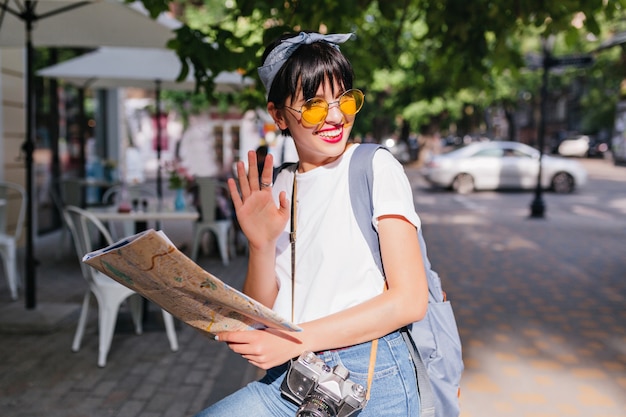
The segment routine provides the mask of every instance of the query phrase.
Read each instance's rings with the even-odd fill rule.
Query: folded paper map
[[[300,328],[279,316],[275,312],[225,283],[199,266],[174,246],[164,232],[151,229],[126,238],[108,247],[86,254],[83,259],[84,262],[155,303],[177,318],[197,329],[210,334],[214,334],[224,331],[246,330],[270,327],[299,332]]]

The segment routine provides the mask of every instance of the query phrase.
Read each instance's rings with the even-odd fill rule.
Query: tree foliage
[[[398,119],[415,130],[458,116],[463,104],[472,101],[480,105],[495,102],[511,105],[536,76],[524,71],[526,53],[541,53],[541,39],[554,35],[558,40],[554,51],[559,53],[586,52],[595,47],[588,37],[601,38],[604,24],[623,16],[626,0],[564,0],[549,2],[542,0],[510,1],[476,0],[320,0],[313,2],[294,0],[203,0],[142,0],[153,16],[174,6],[183,8],[185,24],[168,46],[176,50],[183,63],[182,78],[193,68],[200,87],[210,96],[214,93],[213,77],[221,71],[240,70],[254,78],[264,46],[281,33],[288,31],[313,30],[324,32],[356,32],[357,40],[341,47],[356,69],[357,83],[366,93],[368,102],[374,105],[364,107],[364,120],[357,127],[363,131],[393,130]],[[264,95],[258,82],[255,90],[245,92],[245,103],[251,106],[262,103]]]

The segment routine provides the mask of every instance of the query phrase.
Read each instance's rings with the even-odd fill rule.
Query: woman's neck
[[[345,148],[343,152],[336,156],[321,158],[315,161],[307,160],[302,160],[302,159],[298,162],[297,169],[297,173],[302,173],[307,172],[320,167],[327,165],[336,161],[341,158],[353,143],[347,143]]]

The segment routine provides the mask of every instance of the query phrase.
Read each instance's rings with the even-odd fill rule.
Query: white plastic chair
[[[88,284],[84,298],[78,324],[72,346],[74,353],[79,350],[86,325],[89,308],[91,293],[95,295],[98,303],[99,347],[98,366],[105,367],[121,303],[128,298],[136,334],[142,334],[142,299],[140,295],[93,268],[82,262],[82,257],[87,253],[95,249],[91,243],[96,239],[104,238],[105,244],[109,245],[114,243],[108,231],[101,221],[88,212],[75,206],[67,206],[64,211],[64,216],[73,237],[82,272]],[[162,310],[167,335],[172,351],[178,351],[178,343],[173,318],[168,312]]]
[[[18,288],[20,285],[20,276],[17,264],[17,244],[22,234],[26,208],[26,194],[24,188],[20,185],[8,182],[0,182],[0,199],[4,199],[4,203],[0,208],[0,257],[4,261],[5,273],[10,291],[12,300],[17,300],[18,296]]]
[[[207,232],[211,232],[215,236],[223,265],[229,265],[229,248],[231,244],[230,234],[233,228],[233,222],[229,215],[226,219],[216,219],[216,212],[218,205],[218,191],[224,192],[228,195],[227,187],[216,179],[211,177],[197,177],[196,182],[198,186],[198,191],[201,217],[195,225],[195,231],[191,257],[192,261],[197,261],[199,251],[202,245],[202,239]]]

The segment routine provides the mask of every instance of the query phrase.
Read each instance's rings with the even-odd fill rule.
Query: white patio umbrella
[[[37,72],[38,75],[50,78],[57,78],[84,88],[102,88],[135,87],[155,90],[156,110],[156,120],[160,121],[160,98],[162,89],[171,90],[194,90],[196,85],[193,68],[190,69],[188,77],[181,81],[177,81],[181,68],[181,62],[174,51],[161,48],[138,48],[102,47],[97,50],[43,69]],[[222,72],[215,77],[215,91],[222,92],[230,92],[239,90],[245,86],[252,84],[253,80],[236,72]],[[157,198],[162,199],[162,176],[160,165],[162,146],[162,129],[161,122],[156,122],[156,148],[159,165],[157,172]]]
[[[190,68],[188,77],[181,81],[177,81],[181,68],[181,62],[174,51],[162,48],[108,47],[102,47],[96,50],[37,71],[37,75],[49,78],[58,78],[80,87],[97,88],[109,88],[132,87],[148,89],[153,89],[158,80],[162,89],[171,90],[191,90],[195,88],[196,84],[193,67]],[[233,92],[251,84],[253,80],[236,72],[221,72],[215,79],[215,91],[222,92]]]
[[[23,146],[26,164],[26,186],[28,198],[26,221],[28,228],[26,236],[25,265],[26,272],[25,283],[25,300],[27,309],[34,309],[36,305],[35,296],[36,273],[35,269],[34,248],[33,212],[32,197],[34,193],[33,174],[33,156],[35,141],[33,93],[34,89],[33,58],[35,46],[70,47],[126,46],[147,47],[164,47],[167,40],[174,37],[172,30],[181,26],[181,23],[164,15],[155,20],[151,19],[141,4],[128,5],[118,0],[0,0],[0,47],[26,47],[25,69],[26,73],[26,138]]]
[[[172,31],[182,26],[181,22],[167,14],[161,14],[156,19],[152,19],[141,2],[128,3],[118,0],[41,0],[37,1],[17,0],[0,0],[0,46],[6,47],[25,46],[29,36],[28,31],[30,25],[30,38],[34,46],[92,47],[109,46],[162,47],[174,36]]]

